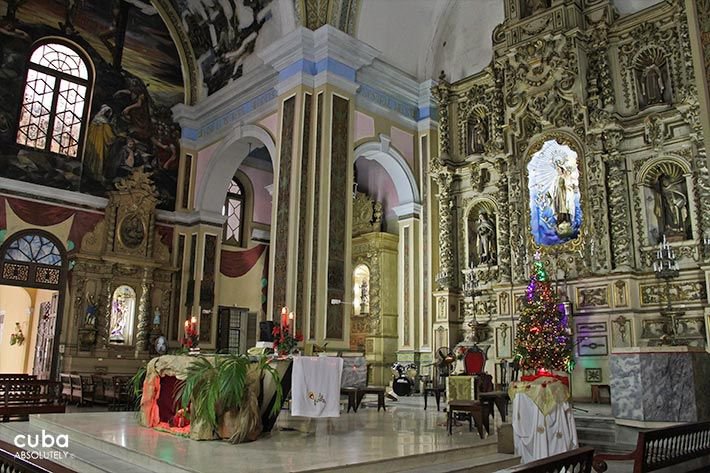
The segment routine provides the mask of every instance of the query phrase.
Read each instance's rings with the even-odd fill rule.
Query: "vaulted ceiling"
[[[492,56],[491,36],[494,28],[504,20],[503,0],[198,0],[150,0],[167,25],[180,54],[183,75],[191,86],[186,92],[190,102],[215,92],[231,81],[238,78],[259,62],[253,53],[300,26],[316,29],[325,24],[330,24],[354,36],[381,51],[381,59],[402,70],[419,81],[436,78],[440,70],[445,70],[449,79],[454,81],[475,73],[487,66]],[[664,0],[615,0],[615,6],[622,15],[643,9]],[[124,0],[144,12],[152,8],[148,0]]]

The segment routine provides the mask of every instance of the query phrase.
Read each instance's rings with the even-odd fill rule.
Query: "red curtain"
[[[267,247],[266,245],[261,244],[244,251],[230,251],[222,249],[221,254],[220,272],[225,276],[234,278],[243,276],[252,269]]]
[[[13,198],[8,198],[4,199],[0,199],[0,228],[6,228],[7,224],[5,208],[5,199],[14,213],[23,221],[36,226],[49,226],[59,224],[74,215],[74,220],[69,235],[69,239],[75,244],[75,249],[79,249],[83,236],[94,228],[96,224],[104,218],[103,214],[99,213],[88,212],[36,202]]]

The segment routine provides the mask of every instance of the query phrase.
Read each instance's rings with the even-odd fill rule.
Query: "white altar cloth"
[[[521,455],[521,463],[527,463],[577,448],[578,442],[576,427],[571,406],[565,401],[556,404],[548,414],[544,415],[530,397],[523,393],[518,393],[513,399],[513,417],[512,422],[514,433],[515,454]]]
[[[291,415],[295,416],[312,417],[340,417],[340,388],[343,365],[343,359],[339,357],[317,357],[295,356],[293,359]]]

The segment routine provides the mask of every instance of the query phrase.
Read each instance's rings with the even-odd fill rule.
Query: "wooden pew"
[[[511,473],[557,473],[561,471],[580,473],[591,473],[594,453],[594,449],[590,447],[583,447],[536,461],[507,469],[500,472]]]
[[[643,473],[655,471],[664,468],[682,464],[689,461],[701,459],[709,460],[706,464],[710,466],[710,422],[701,422],[680,425],[671,427],[640,432],[638,436],[636,450],[627,454],[599,454],[594,457],[594,470],[601,473],[607,470],[606,461],[613,461],[634,460],[634,473]],[[706,467],[694,470],[680,469],[676,471],[695,471],[700,472],[709,471],[710,467]],[[691,466],[685,468],[696,468]]]
[[[13,419],[26,420],[30,414],[45,413],[65,413],[65,405],[61,398],[61,383],[51,381],[29,379],[31,380],[0,381],[0,421],[7,422]]]

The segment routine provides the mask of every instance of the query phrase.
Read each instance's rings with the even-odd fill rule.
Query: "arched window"
[[[86,63],[75,50],[64,44],[49,42],[38,45],[31,55],[26,78],[22,107],[20,113],[17,140],[18,144],[75,158],[80,155],[80,149],[82,133],[82,119],[87,113],[90,82],[89,70]]]
[[[223,209],[223,214],[226,218],[224,225],[223,242],[236,244],[241,246],[243,243],[244,211],[245,205],[244,199],[245,195],[243,187],[235,177],[230,184]]]
[[[125,285],[121,285],[114,291],[112,301],[110,323],[110,332],[109,341],[114,344],[131,345],[132,341],[136,301],[136,292],[129,286]]]

